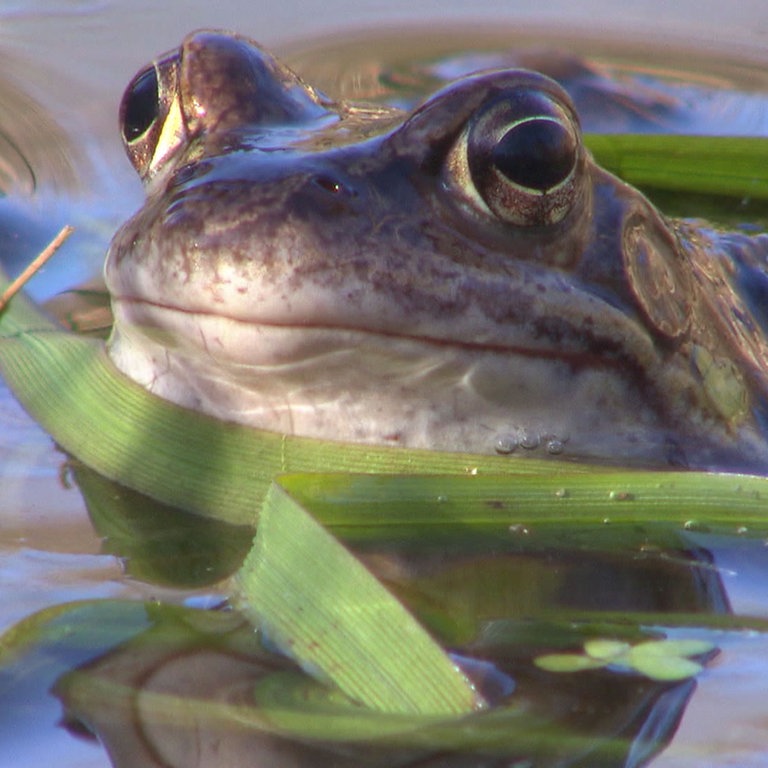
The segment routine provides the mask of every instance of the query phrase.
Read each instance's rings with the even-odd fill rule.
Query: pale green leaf
[[[632,647],[627,643],[610,639],[595,638],[589,640],[584,643],[584,650],[589,657],[599,660],[609,661],[614,658],[623,655]]]
[[[629,661],[633,670],[651,679],[659,681],[674,681],[683,680],[695,676],[703,669],[700,664],[689,659],[677,655],[665,656],[650,655],[645,653],[637,654],[630,653]]]
[[[565,673],[570,672],[575,672],[603,667],[608,663],[607,661],[591,657],[583,654],[570,653],[568,654],[550,654],[540,656],[534,659],[534,664],[541,669],[551,672]]]
[[[657,656],[689,656],[702,655],[712,651],[716,648],[712,643],[704,640],[690,639],[663,639],[661,640],[650,640],[635,645],[632,649],[633,656],[643,655],[648,657]]]

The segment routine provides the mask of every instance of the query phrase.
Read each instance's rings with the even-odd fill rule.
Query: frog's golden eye
[[[482,107],[468,123],[448,157],[449,171],[465,196],[473,205],[507,222],[520,226],[538,226],[554,224],[562,220],[570,210],[578,193],[578,172],[582,153],[579,128],[574,114],[545,91],[518,89],[501,94]]]

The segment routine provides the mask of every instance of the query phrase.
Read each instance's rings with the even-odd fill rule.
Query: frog
[[[129,158],[145,186],[146,202],[116,233],[108,250],[104,274],[115,317],[107,354],[122,373],[163,399],[214,418],[285,435],[397,448],[539,457],[634,466],[762,472],[768,471],[766,303],[768,295],[767,235],[719,230],[700,221],[666,217],[640,191],[598,166],[585,145],[577,94],[539,69],[514,65],[466,72],[407,109],[329,97],[247,37],[227,31],[200,30],[138,72],[125,91],[120,108],[121,136]]]

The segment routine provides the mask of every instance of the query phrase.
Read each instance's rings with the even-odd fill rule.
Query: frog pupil
[[[158,85],[157,74],[154,67],[150,67],[136,77],[127,91],[123,107],[123,135],[126,141],[130,142],[141,136],[152,124],[158,118]]]
[[[512,127],[496,145],[492,151],[491,159],[497,169],[513,183],[526,188],[544,192],[553,188],[565,180],[571,172],[575,164],[577,148],[574,136],[564,125],[547,117],[536,117],[521,122]]]

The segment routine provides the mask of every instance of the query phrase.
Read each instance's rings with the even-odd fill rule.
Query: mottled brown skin
[[[762,285],[766,239],[721,234],[665,219],[641,194],[597,166],[581,143],[576,109],[560,86],[541,75],[521,70],[487,71],[450,84],[409,115],[391,109],[336,103],[317,93],[247,39],[200,31],[159,62],[161,113],[146,131],[134,130],[127,151],[147,184],[147,203],[115,236],[105,269],[117,322],[109,350],[119,367],[159,395],[216,416],[270,429],[331,439],[481,452],[549,453],[600,461],[763,471],[768,467],[768,454],[762,422],[768,358],[761,318],[744,284]],[[578,143],[571,174],[558,192],[567,202],[563,216],[538,198],[522,201],[509,215],[531,219],[520,224],[493,214],[457,169],[463,131],[490,102],[522,98],[531,91],[556,104]],[[179,117],[173,141],[158,139],[169,114]],[[123,118],[130,123],[132,105],[124,101]]]

